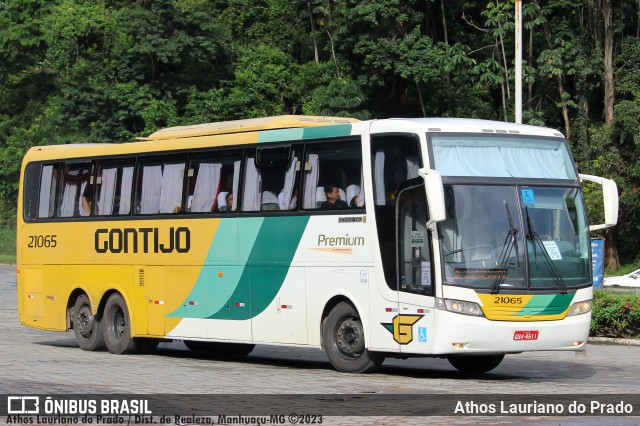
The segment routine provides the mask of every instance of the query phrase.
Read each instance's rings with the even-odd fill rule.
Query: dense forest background
[[[451,116],[514,121],[514,2],[510,0],[63,0],[0,0],[0,228],[13,234],[20,163],[24,153],[32,146],[50,144],[124,142],[168,126],[284,114],[345,115],[360,118]],[[615,178],[620,194],[620,224],[606,235],[609,267],[615,269],[618,261],[634,262],[640,255],[640,87],[640,0],[523,0],[524,49],[523,122],[560,129],[567,136],[581,172]],[[593,223],[601,220],[596,195],[587,190]]]

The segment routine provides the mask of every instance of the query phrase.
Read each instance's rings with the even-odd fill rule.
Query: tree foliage
[[[337,0],[0,0],[0,205],[15,211],[20,159],[31,146],[48,144],[128,141],[166,126],[282,114],[327,114],[363,118],[449,116],[513,120],[514,62],[514,0],[457,1]],[[581,171],[615,178],[620,188],[621,219],[617,234],[623,259],[632,260],[639,256],[640,226],[635,219],[640,213],[640,157],[637,153],[640,142],[640,61],[640,1],[603,1],[534,0],[523,3],[524,122],[557,128],[566,133]],[[608,3],[613,5],[614,119],[605,124],[605,15]],[[599,213],[596,193],[586,192],[594,219]],[[4,213],[1,220],[10,227],[14,213]]]

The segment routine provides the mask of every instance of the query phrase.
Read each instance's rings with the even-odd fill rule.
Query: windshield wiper
[[[507,213],[509,225],[509,230],[506,236],[499,258],[499,264],[498,273],[491,287],[491,294],[498,294],[501,285],[507,277],[508,268],[505,270],[508,265],[508,263],[512,249],[515,249],[516,261],[519,267],[519,253],[517,241],[518,230],[514,225],[513,219],[508,204],[503,199]],[[504,270],[504,276],[499,274]]]
[[[538,246],[543,254],[548,268],[556,282],[561,294],[567,294],[567,287],[561,275],[549,255],[540,237],[537,232],[535,232],[533,221],[530,216],[528,207],[525,207],[526,216],[528,233],[527,234],[527,239],[531,240],[533,243],[534,258],[537,259],[537,253],[536,246]]]

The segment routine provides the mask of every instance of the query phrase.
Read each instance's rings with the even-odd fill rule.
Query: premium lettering
[[[103,228],[97,229],[95,233],[95,252],[100,253],[170,253],[174,252],[181,253],[187,253],[190,249],[190,230],[186,227],[171,227],[167,229],[151,228],[126,228],[122,229],[116,228],[109,229]]]
[[[365,245],[365,241],[364,237],[350,237],[348,233],[344,236],[334,237],[329,237],[321,233],[318,237],[318,246],[327,246],[331,247],[338,246],[361,246]]]

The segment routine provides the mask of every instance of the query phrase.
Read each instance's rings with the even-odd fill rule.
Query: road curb
[[[615,338],[597,337],[589,337],[588,342],[592,344],[609,345],[619,345],[636,346],[640,346],[640,340],[638,339]]]

